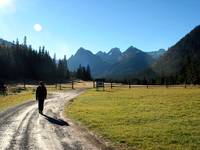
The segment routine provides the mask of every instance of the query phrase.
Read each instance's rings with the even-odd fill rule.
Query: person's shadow
[[[51,123],[56,125],[63,126],[69,126],[69,124],[65,121],[61,119],[55,119],[51,117],[44,114],[42,114],[45,118],[47,120]]]

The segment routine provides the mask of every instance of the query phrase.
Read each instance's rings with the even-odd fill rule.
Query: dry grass
[[[26,101],[32,100],[34,99],[34,95],[32,91],[30,90],[26,90],[28,91],[24,91],[19,93],[9,93],[9,95],[5,96],[0,96],[0,111],[2,111],[10,107],[16,106],[17,105]]]
[[[90,129],[100,134],[105,138],[110,140],[114,143],[116,147],[124,149],[182,149],[188,150],[193,149],[199,149],[200,147],[200,89],[196,88],[191,89],[177,88],[153,88],[149,89],[143,88],[128,89],[128,88],[116,88],[103,92],[97,92],[94,90],[90,90],[76,99],[73,103],[66,107],[66,111],[67,115],[76,120],[81,122]]]

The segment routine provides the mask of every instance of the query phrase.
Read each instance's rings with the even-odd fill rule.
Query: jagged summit
[[[119,48],[112,48],[108,53],[108,55],[117,55],[121,54],[121,52]]]
[[[137,48],[133,46],[131,46],[122,54],[125,56],[135,55],[139,53],[145,53],[141,50],[140,50]]]
[[[75,55],[86,54],[84,53],[92,54],[92,52],[82,47],[80,47],[77,51]]]

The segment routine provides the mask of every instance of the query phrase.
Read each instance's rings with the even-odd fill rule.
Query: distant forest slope
[[[165,77],[170,79],[171,80],[175,80],[179,82],[180,83],[185,83],[183,82],[191,83],[195,84],[200,83],[200,26],[198,26],[195,28],[189,33],[168,50],[163,56],[162,55],[158,61],[153,65],[151,69],[160,77]]]

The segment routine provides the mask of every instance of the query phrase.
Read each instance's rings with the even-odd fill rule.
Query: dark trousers
[[[39,99],[38,102],[38,106],[39,112],[42,112],[43,111],[44,103],[44,99]]]

